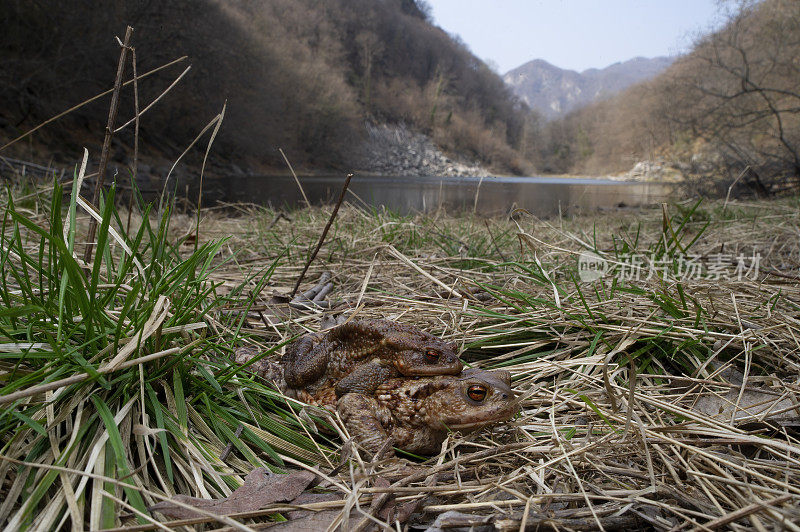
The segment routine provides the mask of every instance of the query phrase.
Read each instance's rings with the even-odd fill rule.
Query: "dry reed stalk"
[[[134,95],[134,109],[135,115],[134,119],[135,123],[134,130],[134,152],[132,170],[132,188],[130,192],[126,228],[126,232],[130,233],[131,216],[134,204],[135,189],[137,181],[138,169],[139,147],[140,111],[139,102],[139,94],[137,76],[137,69],[136,52],[134,47],[130,47],[131,51],[131,63],[134,83],[133,87]]]
[[[96,184],[92,195],[91,204],[96,206],[104,183],[111,142],[114,132],[114,127],[119,104],[119,98],[122,85],[127,53],[130,46],[130,40],[133,30],[132,26],[127,26],[123,42],[119,43],[121,47],[120,55],[109,112],[101,153]],[[93,245],[97,226],[93,218],[89,223],[86,248],[83,259],[86,264],[91,263]]]
[[[277,149],[281,154],[289,169],[300,191],[306,206],[310,209],[311,205],[308,199],[300,181],[293,168],[288,158],[285,154],[281,147]]]
[[[351,172],[347,176],[342,186],[340,193],[326,224],[321,233],[315,248],[307,260],[290,294],[289,298],[294,298],[305,275],[309,267],[316,257],[325,240],[325,238],[336,216],[343,201],[353,175]]]
[[[200,172],[199,181],[198,199],[196,209],[195,239],[194,244],[195,250],[198,250],[200,220],[201,216],[202,208],[203,182],[206,165],[211,148],[218,133],[225,115],[227,104],[227,100],[223,105],[222,109],[218,116],[219,117],[211,134],[204,154]]]

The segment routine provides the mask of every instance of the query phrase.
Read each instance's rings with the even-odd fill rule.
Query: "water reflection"
[[[563,213],[574,213],[621,205],[632,206],[647,205],[665,201],[672,191],[668,184],[586,179],[530,177],[445,177],[405,178],[401,177],[356,175],[352,180],[347,200],[356,203],[377,207],[382,205],[399,213],[429,212],[442,207],[449,211],[474,209],[481,214],[507,213],[513,208],[522,208],[542,217],[558,214],[560,208]],[[302,205],[303,198],[293,177],[256,176],[225,179],[226,191],[222,194],[230,201],[245,201],[278,207]],[[299,178],[304,190],[310,201],[315,204],[335,201],[345,176],[315,176]]]

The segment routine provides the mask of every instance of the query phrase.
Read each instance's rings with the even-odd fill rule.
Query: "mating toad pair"
[[[490,424],[508,419],[517,411],[508,371],[464,370],[454,345],[413,327],[384,320],[362,320],[347,323],[320,333],[305,335],[289,346],[283,359],[284,378],[289,394],[311,404],[336,407],[351,434],[368,451],[375,454],[389,438],[396,447],[413,453],[430,454],[437,453],[449,430],[469,432]]]

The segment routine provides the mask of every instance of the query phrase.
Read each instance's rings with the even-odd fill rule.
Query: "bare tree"
[[[674,102],[670,116],[676,123],[711,143],[731,169],[737,173],[748,166],[752,176],[762,189],[789,178],[796,184],[800,183],[800,62],[800,2],[784,0],[768,0],[754,5],[742,5],[731,17],[726,27],[700,41],[693,52],[676,68],[677,74],[671,80],[671,95]]]

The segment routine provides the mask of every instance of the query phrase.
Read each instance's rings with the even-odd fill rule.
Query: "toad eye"
[[[469,398],[475,401],[479,402],[483,401],[486,397],[487,391],[486,387],[479,385],[473,385],[468,388],[467,394]]]
[[[431,364],[436,363],[439,361],[440,355],[434,351],[432,350],[428,350],[425,354],[425,358],[426,362],[431,363]]]

